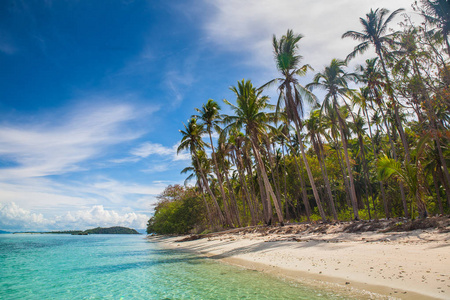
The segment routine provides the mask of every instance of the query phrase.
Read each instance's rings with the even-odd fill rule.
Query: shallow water
[[[15,235],[0,235],[0,299],[344,299],[345,297],[303,286],[264,274],[227,265],[176,250],[163,250],[156,244],[145,239],[143,235],[92,235],[86,236],[17,234]]]

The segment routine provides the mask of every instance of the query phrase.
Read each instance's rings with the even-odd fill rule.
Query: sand
[[[289,225],[284,227],[282,232],[255,229],[236,230],[189,241],[182,241],[184,237],[148,237],[165,247],[187,250],[229,263],[298,281],[306,284],[324,286],[337,290],[360,293],[362,298],[439,299],[450,299],[450,230],[429,229],[404,232],[378,232],[348,233],[338,230],[340,225],[329,226],[325,232],[306,232]]]

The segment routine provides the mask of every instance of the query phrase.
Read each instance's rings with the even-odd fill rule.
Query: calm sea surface
[[[233,266],[221,264],[214,261],[175,250],[163,250],[155,243],[145,240],[143,235],[96,235],[82,236],[58,235],[2,234],[0,238],[0,299],[344,299],[338,295],[305,287],[267,275]]]

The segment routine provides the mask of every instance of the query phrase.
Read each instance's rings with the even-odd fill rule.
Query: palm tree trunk
[[[219,188],[223,201],[225,214],[227,225],[231,226],[233,225],[232,218],[228,203],[228,199],[226,195],[223,187],[223,183],[216,158],[214,147],[212,139],[211,130],[208,130],[208,132],[211,144],[212,154],[214,164],[214,168],[217,179],[219,184]]]
[[[308,176],[313,192],[317,207],[318,207],[319,211],[321,217],[323,222],[326,222],[326,216],[320,201],[320,199],[314,180],[312,173],[309,166],[302,141],[301,134],[301,120],[296,109],[294,109],[293,112],[295,115],[294,122],[298,136],[300,149],[302,157]],[[296,108],[297,106],[293,100],[292,92],[290,84],[286,84],[286,95],[285,100],[287,103],[286,107],[291,107]]]
[[[303,204],[304,204],[308,222],[310,221],[311,209],[308,199],[304,178],[301,171],[300,163],[300,159],[297,159],[297,154],[294,150],[290,136],[289,132],[288,135],[289,144],[292,150],[292,154],[295,161],[295,168],[300,180],[301,189],[302,193],[302,198]]]
[[[239,211],[237,205],[237,203],[229,177],[227,172],[224,172],[224,173],[228,188],[228,192],[231,199],[231,205],[233,209],[233,213],[235,221],[238,227],[241,227],[241,223],[239,215]]]
[[[247,205],[249,209],[251,220],[251,224],[252,226],[256,225],[256,216],[254,211],[254,207],[251,200],[250,195],[249,189],[247,183],[243,174],[244,167],[240,157],[238,153],[235,153],[235,157],[234,158],[237,170],[238,170],[239,180],[241,184],[243,190],[244,198],[247,203]]]
[[[208,219],[208,223],[211,225],[209,226],[214,226],[213,220],[212,216],[211,211],[207,202],[204,196],[203,189],[201,184],[201,180],[197,179],[197,184],[199,187],[203,202],[204,202],[207,213]]]
[[[436,195],[436,197],[438,201],[439,210],[441,215],[443,215],[444,214],[442,202],[440,195],[440,193],[439,184],[437,178],[436,173],[433,169],[432,173],[434,184]]]
[[[257,200],[257,196],[255,188],[255,183],[253,179],[253,173],[251,164],[251,160],[249,160],[245,155],[244,157],[244,161],[247,171],[248,180],[250,183],[250,188],[251,192],[250,195],[252,199],[252,204],[254,208],[256,220],[263,220],[264,222],[264,218],[265,217],[261,218],[261,211],[260,206]],[[259,193],[261,194],[261,199],[266,199],[264,198],[263,197],[263,193]],[[258,183],[260,179],[258,177]],[[260,189],[262,192],[263,190]]]
[[[288,200],[287,187],[287,178],[286,163],[286,159],[284,150],[284,145],[282,142],[281,146],[282,150],[283,166],[283,178],[284,188],[285,206],[285,216],[288,221],[289,221],[290,217],[289,206],[291,205],[289,199]]]
[[[311,170],[308,163],[301,136],[300,124],[297,123],[299,122],[294,121],[296,128],[299,141],[299,147],[308,176],[313,192],[317,207],[318,207],[319,211],[319,213],[323,222],[326,222],[326,216],[321,203],[320,199],[314,180]]]
[[[277,198],[274,193],[271,185],[269,181],[265,167],[260,155],[257,147],[257,143],[254,136],[252,136],[251,139],[252,146],[256,161],[259,166],[260,171],[266,192],[266,193],[268,197],[266,198],[270,201],[266,204],[271,208],[270,197],[271,197],[274,203],[277,215],[281,226],[285,225],[284,224],[283,216],[281,208],[279,205]]]
[[[266,146],[270,166],[272,169],[271,176],[273,181],[273,185],[275,189],[275,194],[277,198],[278,205],[282,211],[281,206],[282,208],[281,199],[281,195],[279,187],[279,174],[278,172],[276,163],[274,161],[270,147],[270,142],[269,144],[267,140],[265,144]]]
[[[450,184],[450,175],[448,170],[446,161],[444,158],[438,133],[438,127],[436,121],[437,117],[434,110],[428,93],[425,89],[425,84],[421,76],[417,60],[413,59],[415,75],[419,78],[422,87],[424,87],[422,93],[425,94],[426,101],[428,114],[433,130],[433,137],[436,143],[436,146],[441,164],[443,168],[443,172],[448,183]],[[449,46],[447,38],[445,38],[448,47]]]
[[[437,174],[443,184],[445,188],[447,199],[447,203],[450,208],[450,186],[444,178],[441,167],[439,166],[437,169]]]
[[[223,215],[219,205],[215,196],[214,195],[214,194],[210,188],[206,178],[201,168],[199,168],[200,174],[204,184],[204,186],[210,195],[212,199],[218,214],[220,222],[223,225],[227,225],[227,223]],[[195,158],[198,166],[200,166],[200,163],[197,155],[194,153]]]
[[[370,119],[368,113],[367,108],[368,107],[364,106],[364,110],[365,114],[368,124],[369,132],[369,136],[372,144],[373,154],[374,152],[375,166],[379,165],[378,164],[378,155],[376,149],[375,142],[374,144],[373,138]],[[389,209],[388,211],[387,201],[384,188],[384,184],[382,180],[380,180],[379,183],[382,196],[384,210],[386,218],[388,219],[390,218]]]
[[[405,159],[406,163],[409,163],[411,159],[410,154],[409,145],[406,139],[406,136],[404,132],[403,126],[400,119],[399,110],[398,106],[397,101],[394,96],[390,79],[385,65],[384,58],[381,53],[382,52],[378,49],[377,48],[377,53],[380,58],[383,70],[386,80],[388,94],[391,100],[394,107],[394,113],[396,124],[397,129],[399,133],[405,153]]]
[[[344,130],[345,126],[344,122],[341,116],[340,115],[336,102],[337,102],[336,98],[333,102],[334,109],[335,109],[337,113],[338,119],[340,125],[339,128],[341,135],[342,145],[343,143],[344,156],[346,161],[349,178],[350,186],[350,197],[352,202],[353,212],[355,220],[359,220],[359,216],[358,209],[356,194],[355,190],[354,183],[352,168],[349,158],[347,141]]]
[[[325,182],[326,188],[328,194],[329,202],[333,216],[334,220],[338,222],[338,217],[335,206],[334,199],[331,188],[327,172],[326,171],[325,158],[322,152],[320,137],[317,136],[317,140],[318,146],[317,144],[318,154],[317,152],[320,168]]]
[[[391,146],[393,158],[397,161],[398,160],[397,153],[395,145],[393,141],[394,138],[391,136],[391,132],[387,124],[387,120],[382,108],[380,105],[380,110],[382,114],[383,122],[386,128],[386,131],[388,136],[389,142]],[[409,215],[407,203],[405,192],[404,185],[401,181],[399,185],[400,192],[405,216],[405,218],[409,219]]]

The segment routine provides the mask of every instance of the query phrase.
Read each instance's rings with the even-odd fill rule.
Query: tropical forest
[[[181,172],[186,175],[186,184],[168,186],[158,198],[154,215],[148,222],[147,232],[164,234],[209,232],[222,229],[258,225],[281,225],[298,222],[329,222],[359,220],[375,220],[395,218],[419,219],[450,213],[450,176],[448,168],[450,161],[450,45],[448,40],[450,32],[450,4],[448,0],[424,0],[413,4],[415,20],[401,8],[391,12],[383,8],[372,9],[359,19],[360,27],[342,33],[342,38],[357,45],[346,57],[332,59],[323,69],[313,69],[302,57],[302,33],[290,28],[281,36],[273,35],[273,65],[278,71],[278,78],[267,78],[267,83],[256,87],[249,78],[230,83],[234,98],[221,100],[206,99],[202,107],[192,107],[192,116],[187,122],[181,123],[179,153],[188,151],[192,163]],[[350,68],[351,60],[362,57],[365,63]],[[278,96],[271,99],[266,95],[269,89],[276,89]]]

